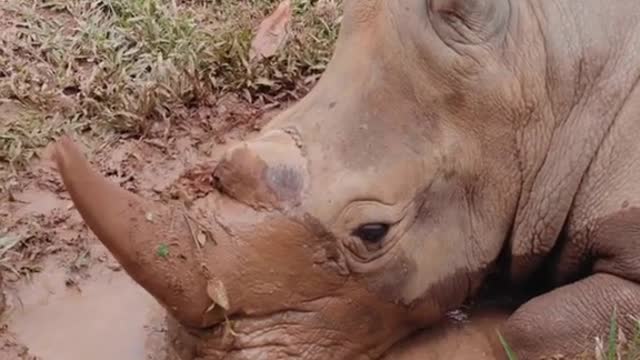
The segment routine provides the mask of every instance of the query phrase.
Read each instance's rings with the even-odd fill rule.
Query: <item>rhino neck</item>
[[[638,24],[640,20],[640,3],[633,0],[618,0],[613,7],[597,0],[573,1],[528,2],[526,11],[535,22],[527,25],[534,25],[540,39],[540,50],[545,66],[544,81],[553,119],[547,121],[555,127],[561,127],[574,111],[583,107],[581,103],[593,95],[600,96],[604,92],[609,91],[619,96],[630,91],[630,87],[624,83],[617,87],[597,88],[601,85],[604,87],[607,80],[620,73],[630,75],[629,71],[637,67],[635,61],[624,64],[620,61],[638,57],[637,51],[633,51],[629,42],[638,39]]]
[[[640,36],[636,35],[637,21],[640,16],[640,3],[631,0],[618,2],[609,7],[596,0],[582,1],[530,3],[529,7],[539,35],[538,58],[545,64],[537,79],[545,87],[537,95],[531,117],[518,134],[522,174],[522,189],[510,239],[511,275],[514,282],[522,282],[536,270],[557,244],[583,180],[594,158],[629,98],[640,76],[636,49],[640,46]]]

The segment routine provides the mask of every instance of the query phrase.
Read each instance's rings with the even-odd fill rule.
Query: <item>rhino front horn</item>
[[[214,313],[205,311],[212,303],[207,294],[207,282],[195,255],[198,250],[192,241],[188,240],[192,235],[188,218],[183,208],[168,206],[144,199],[121,188],[95,171],[71,139],[65,135],[49,149],[49,154],[62,178],[75,206],[88,226],[122,266],[129,275],[161,303],[175,318],[186,326],[197,327],[208,326],[220,320],[214,318]]]

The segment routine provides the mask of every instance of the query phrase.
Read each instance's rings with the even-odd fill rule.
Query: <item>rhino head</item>
[[[166,308],[192,346],[183,352],[184,359],[270,359],[295,357],[305,359],[375,359],[413,331],[435,324],[448,310],[456,308],[475,294],[506,244],[519,199],[522,181],[516,128],[532,116],[532,98],[544,85],[535,81],[534,37],[524,15],[529,6],[507,0],[348,0],[335,54],[321,80],[306,97],[274,119],[256,136],[228,149],[214,171],[218,192],[191,209],[152,202],[125,191],[94,172],[70,139],[62,138],[55,147],[55,159],[66,186],[85,221],[131,276]],[[514,38],[529,44],[515,51]]]

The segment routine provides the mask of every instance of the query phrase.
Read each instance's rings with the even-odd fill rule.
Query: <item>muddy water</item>
[[[138,286],[122,271],[116,272],[107,269],[94,271],[89,280],[80,282],[78,287],[65,287],[66,273],[58,267],[48,264],[43,272],[32,281],[21,286],[17,292],[18,299],[13,295],[13,308],[9,315],[9,328],[20,342],[28,347],[31,354],[39,357],[43,360],[74,360],[78,359],[107,360],[125,360],[162,359],[162,312],[156,302]]]

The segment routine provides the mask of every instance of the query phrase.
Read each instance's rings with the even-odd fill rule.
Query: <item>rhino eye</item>
[[[387,234],[389,230],[389,225],[381,223],[373,223],[367,224],[361,226],[353,232],[353,235],[359,237],[363,241],[369,244],[377,244],[382,241]]]

